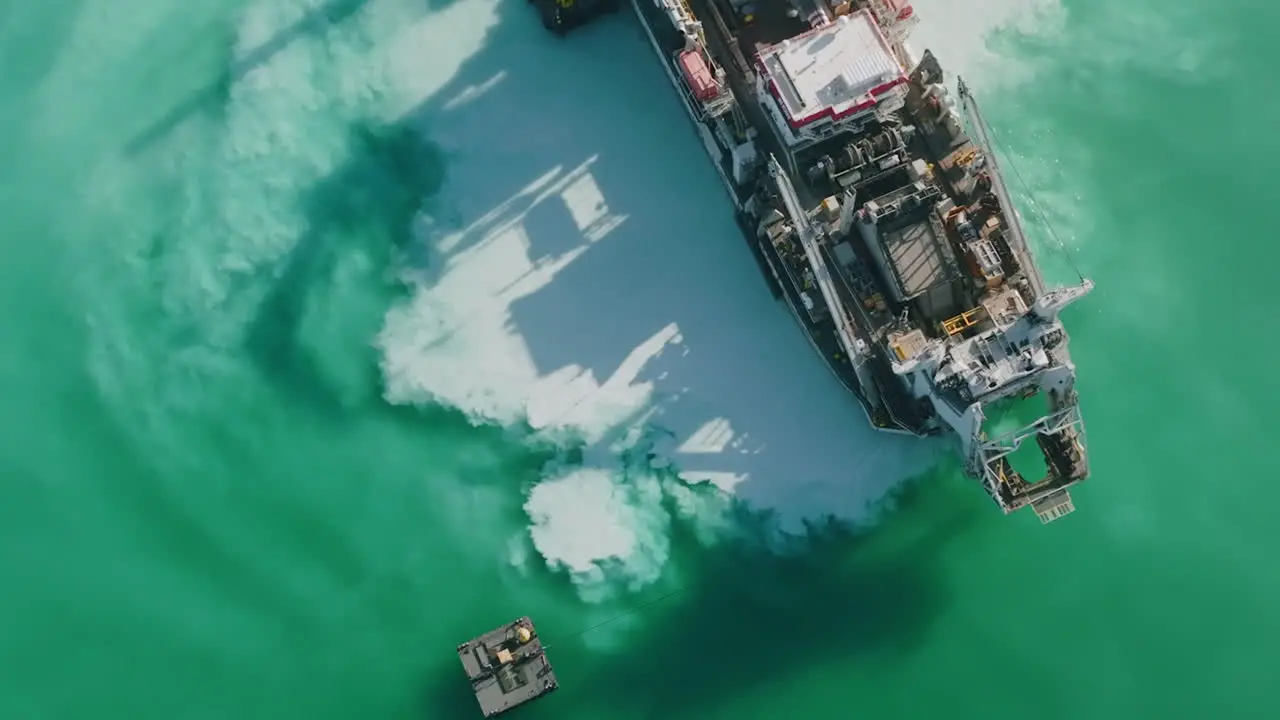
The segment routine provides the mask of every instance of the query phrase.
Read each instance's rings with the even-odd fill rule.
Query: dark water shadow
[[[441,408],[419,409],[390,405],[382,400],[383,383],[375,341],[388,309],[410,291],[402,279],[407,262],[419,271],[427,270],[419,249],[410,244],[412,220],[423,204],[436,195],[445,181],[447,153],[431,140],[432,121],[451,100],[474,89],[476,73],[463,70],[450,84],[396,123],[384,126],[354,125],[349,128],[348,158],[334,171],[303,193],[300,201],[309,229],[283,258],[259,276],[270,286],[244,338],[247,353],[269,382],[322,417],[340,420],[356,411],[367,412],[375,405],[378,412],[409,418],[421,415],[458,414]],[[317,346],[306,330],[334,291],[334,268],[356,256],[365,257],[385,290],[380,300],[325,340],[328,346]],[[348,19],[368,0],[347,0],[326,6],[272,40],[231,70],[234,78],[267,61],[289,43]],[[521,180],[546,167],[549,158],[533,153],[522,167],[507,167],[493,174],[492,195],[474,200],[496,204],[516,194]],[[358,352],[359,378],[337,377],[326,367],[326,351],[336,347],[349,358]],[[502,17],[519,16],[526,21],[532,12],[525,4],[503,3]],[[427,4],[428,11],[445,8],[454,0],[438,0]],[[479,64],[485,73],[493,72],[487,59]],[[343,307],[343,316],[353,315],[353,308]]]
[[[246,351],[265,376],[298,400],[324,416],[336,417],[350,411],[352,403],[382,405],[377,352],[373,345],[387,308],[404,293],[403,285],[389,274],[408,237],[408,228],[422,198],[436,193],[443,181],[444,163],[436,148],[405,127],[351,127],[350,160],[303,195],[302,202],[309,228],[283,259],[268,271],[274,279],[247,332]],[[382,301],[363,308],[343,307],[342,317],[349,323],[316,347],[302,331],[306,320],[326,311],[322,296],[335,288],[333,277],[338,264],[355,256],[362,257],[383,288]],[[347,356],[359,353],[359,379],[335,380],[322,364],[324,352],[335,349]]]
[[[560,681],[560,691],[517,711],[516,718],[605,717],[613,707],[625,707],[624,716],[660,719],[718,717],[717,712],[736,697],[833,667],[855,670],[861,664],[894,662],[913,651],[951,600],[937,564],[949,541],[964,535],[979,513],[973,503],[962,502],[968,487],[950,483],[942,490],[915,485],[904,489],[880,529],[862,531],[835,524],[817,527],[795,552],[780,553],[758,540],[766,520],[743,513],[736,524],[741,538],[708,548],[687,522],[675,523],[670,561],[688,581],[674,588],[658,587],[618,609],[619,623],[634,623],[613,635],[612,650],[603,651],[586,643],[592,633],[613,631],[608,627],[544,624],[539,628]],[[440,667],[427,675],[421,718],[467,717],[477,709],[461,667],[445,658],[442,647]],[[581,603],[563,576],[542,568],[536,582],[557,584],[560,603]],[[830,698],[809,702],[798,696],[794,703],[797,717],[821,711]]]

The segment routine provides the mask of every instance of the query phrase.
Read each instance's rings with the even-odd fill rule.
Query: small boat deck
[[[558,685],[553,671],[530,618],[522,617],[513,622],[490,631],[457,647],[458,655],[485,717],[493,717],[556,690]]]

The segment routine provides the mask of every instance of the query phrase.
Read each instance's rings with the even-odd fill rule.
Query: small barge
[[[470,681],[475,695],[485,717],[493,717],[555,691],[558,686],[554,673],[530,618],[523,617],[457,646],[458,655]]]

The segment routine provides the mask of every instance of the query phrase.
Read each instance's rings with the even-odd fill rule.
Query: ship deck
[[[945,239],[938,236],[930,222],[926,219],[886,232],[883,237],[883,242],[897,280],[901,287],[905,299],[913,299],[940,283],[953,278],[954,261],[949,259]]]
[[[478,702],[486,717],[497,715],[538,698],[557,689],[557,680],[530,619],[523,617],[514,622],[495,629],[458,646],[458,654]],[[516,633],[521,627],[533,634],[526,643],[516,641]]]
[[[794,282],[783,282],[776,286],[796,315],[797,320],[802,324],[813,345],[822,355],[827,364],[843,385],[857,396],[868,408],[868,413],[877,413],[862,389],[849,359],[845,354],[837,338],[834,326],[829,315],[815,316],[804,311],[805,305]],[[782,272],[791,272],[784,269],[788,262],[779,251],[777,244],[770,242],[756,242],[767,263]]]

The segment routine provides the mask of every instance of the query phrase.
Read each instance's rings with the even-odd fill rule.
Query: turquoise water
[[[220,2],[134,1],[11,3],[0,16],[0,218],[9,250],[1,270],[6,332],[0,521],[0,718],[465,718],[478,716],[451,649],[464,638],[523,613],[536,618],[561,678],[562,692],[528,709],[528,718],[891,717],[1264,717],[1280,616],[1269,501],[1276,498],[1264,426],[1280,385],[1271,373],[1269,168],[1280,101],[1266,90],[1279,9],[1261,2],[1163,4],[1065,0],[975,23],[985,42],[948,35],[949,21],[924,28],[974,79],[995,129],[1072,259],[1099,287],[1068,313],[1095,469],[1070,518],[1042,529],[1033,517],[1001,518],[949,462],[885,438],[849,451],[838,435],[763,442],[806,420],[777,404],[730,416],[743,450],[710,469],[736,469],[753,514],[726,511],[714,488],[685,491],[673,475],[696,458],[677,454],[668,469],[644,438],[613,444],[620,419],[645,405],[599,403],[566,426],[539,424],[515,346],[485,343],[476,276],[448,275],[474,256],[489,274],[512,236],[462,234],[552,170],[590,165],[623,237],[693,247],[673,268],[645,255],[605,285],[684,298],[706,284],[705,316],[678,315],[691,358],[737,341],[730,324],[769,339],[716,366],[729,394],[752,374],[810,352],[767,298],[685,122],[631,20],[623,14],[560,44],[542,35],[524,2]],[[599,340],[636,323],[569,297],[541,316],[494,314],[493,327],[518,326],[543,377],[559,366],[627,363],[578,357],[573,331]],[[810,358],[783,382],[787,393],[821,398],[823,417],[857,418]],[[817,478],[853,453],[876,457],[874,493]],[[813,538],[783,547],[774,526],[790,512],[809,517]],[[848,502],[854,530],[815,521],[813,508]],[[1024,191],[1024,214],[1045,249],[1053,244]],[[457,335],[425,336],[423,328],[451,312]],[[1046,249],[1048,274],[1071,280],[1071,263]],[[674,433],[678,405],[642,424]],[[959,3],[920,2],[921,13],[956,14]],[[878,512],[863,506],[914,475]],[[681,269],[706,260],[721,271],[691,278]],[[663,330],[657,319],[623,349]],[[527,295],[553,297],[565,279]]]

